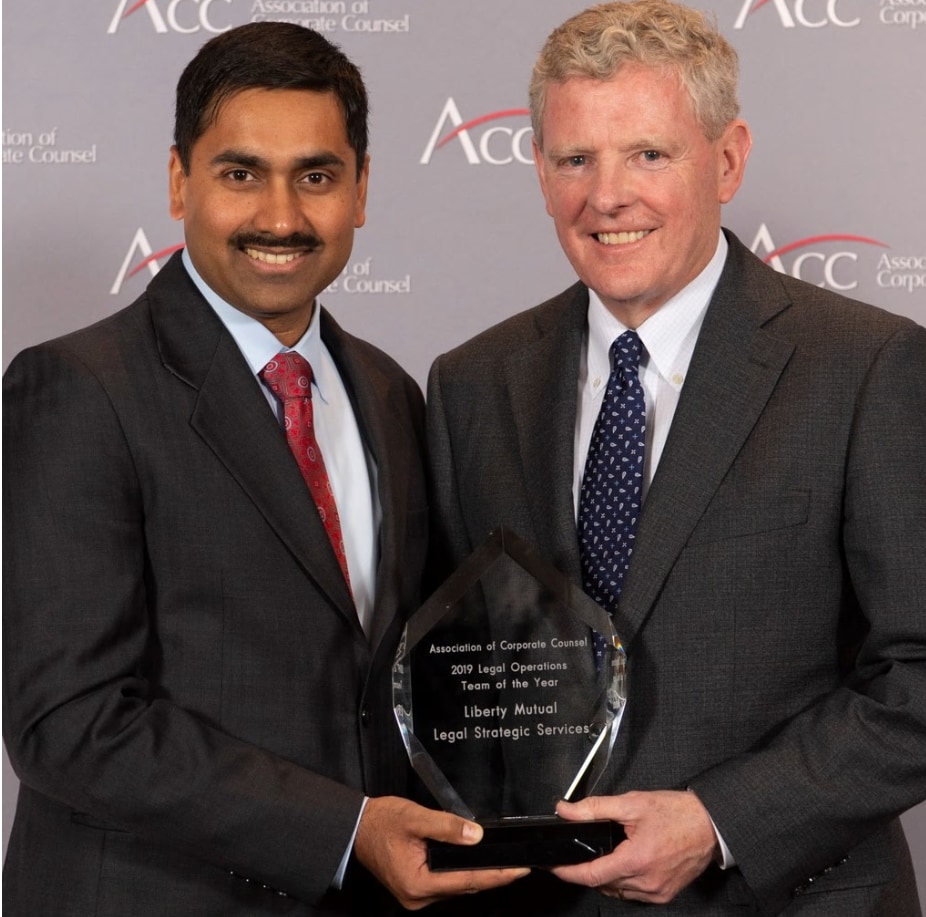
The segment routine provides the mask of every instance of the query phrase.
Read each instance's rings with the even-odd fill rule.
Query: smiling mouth
[[[252,248],[246,247],[243,250],[249,257],[255,260],[270,264],[281,264],[290,263],[305,254],[301,252],[268,252]]]
[[[596,239],[601,243],[605,245],[623,245],[639,241],[651,233],[651,229],[631,232],[604,232],[595,234]]]

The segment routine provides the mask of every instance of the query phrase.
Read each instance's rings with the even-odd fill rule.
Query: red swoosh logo
[[[127,17],[132,13],[146,4],[149,0],[138,0],[134,5],[127,9],[123,16],[123,18]]]
[[[840,241],[848,241],[874,245],[886,248],[890,247],[885,243],[863,236],[844,234],[830,234],[805,238],[781,247],[768,254],[763,260],[767,265],[773,258],[784,255],[796,249],[807,245],[825,242]]]
[[[159,259],[170,255],[184,247],[185,243],[182,243],[166,248],[147,257],[128,273],[126,276],[131,277],[146,267],[150,263]]]
[[[489,121],[502,118],[514,116],[522,116],[530,114],[529,109],[512,109],[498,112],[485,115],[472,120],[458,127],[438,143],[436,148],[440,148],[462,132],[478,126]]]

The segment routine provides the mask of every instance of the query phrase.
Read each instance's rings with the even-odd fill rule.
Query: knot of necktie
[[[610,350],[611,361],[614,368],[619,368],[625,378],[634,378],[638,376],[638,371],[642,353],[642,343],[636,331],[628,330],[619,336],[612,344]]]
[[[311,388],[313,376],[311,365],[296,351],[283,351],[276,355],[260,372],[261,377],[272,391],[282,400],[311,397]]]

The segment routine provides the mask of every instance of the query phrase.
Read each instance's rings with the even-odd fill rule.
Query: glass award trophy
[[[626,701],[625,653],[606,612],[518,536],[499,527],[407,622],[393,670],[393,705],[402,737],[414,770],[442,809],[481,822],[484,839],[475,847],[431,842],[428,863],[432,870],[561,865],[589,860],[610,852],[624,835],[619,825],[611,822],[566,822],[553,814],[558,799],[574,800],[590,794],[607,766]]]

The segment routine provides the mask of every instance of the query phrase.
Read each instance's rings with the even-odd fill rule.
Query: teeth
[[[626,244],[640,240],[649,234],[650,231],[635,231],[637,232],[601,233],[596,234],[598,241],[606,245],[621,245]]]
[[[248,256],[256,260],[271,264],[279,264],[288,263],[296,259],[297,253],[279,253],[265,252],[254,249],[248,248],[244,250]]]

